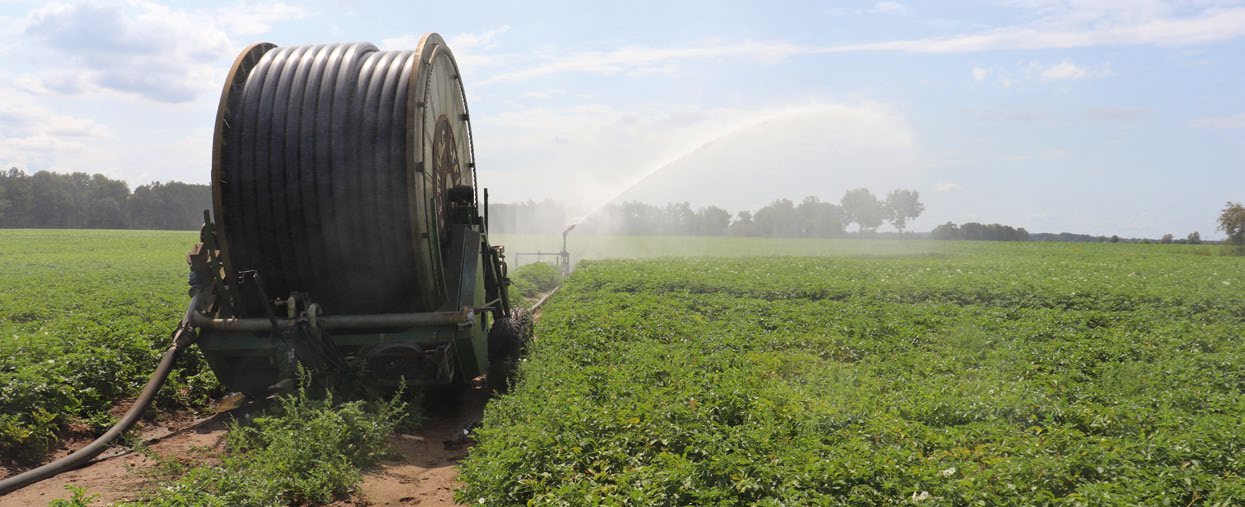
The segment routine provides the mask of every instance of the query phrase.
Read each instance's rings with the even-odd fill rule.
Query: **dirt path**
[[[104,505],[116,502],[137,499],[138,495],[159,480],[161,460],[149,458],[146,454],[114,447],[86,466],[29,486],[0,498],[0,506],[46,506],[51,500],[69,498],[72,494],[64,487],[71,484],[85,489],[91,495],[97,495],[92,505]],[[141,437],[153,454],[186,463],[222,451],[228,418],[218,414],[207,418],[153,425],[141,431]],[[71,452],[68,448],[61,448],[51,457],[59,458]],[[82,441],[66,446],[76,449],[90,442]],[[3,476],[9,476],[13,470],[4,470]]]
[[[0,506],[45,506],[53,500],[71,497],[65,485],[75,485],[96,496],[92,506],[133,500],[160,481],[164,459],[175,459],[184,465],[200,461],[222,451],[229,419],[243,411],[255,410],[253,404],[233,411],[195,420],[185,420],[153,425],[142,430],[141,435],[150,452],[142,453],[120,448],[108,451],[87,466],[35,484],[0,498]],[[384,506],[407,505],[433,506],[454,505],[453,492],[458,486],[456,464],[466,455],[472,441],[464,437],[463,428],[480,419],[489,394],[480,381],[476,386],[466,391],[461,402],[449,408],[433,408],[423,426],[413,433],[395,435],[390,439],[392,453],[375,467],[364,472],[363,481],[355,497],[337,505],[367,505]],[[51,456],[59,458],[89,442],[71,442]],[[0,467],[0,478],[15,472]]]
[[[353,505],[397,506],[401,505],[440,506],[460,505],[453,500],[454,491],[459,487],[456,464],[466,456],[472,441],[464,437],[463,429],[468,425],[480,420],[489,396],[486,388],[478,385],[465,393],[464,398],[455,408],[434,410],[421,428],[411,434],[398,434],[391,438],[392,458],[383,459],[375,468],[365,471],[360,490],[353,501]]]

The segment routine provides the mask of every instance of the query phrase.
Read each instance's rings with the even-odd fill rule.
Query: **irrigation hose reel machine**
[[[135,424],[153,400],[182,352],[196,342],[221,383],[231,390],[261,396],[292,383],[298,364],[314,373],[362,372],[372,384],[460,385],[486,371],[495,386],[530,332],[524,312],[511,308],[503,250],[488,243],[487,190],[478,193],[469,117],[457,63],[439,34],[427,34],[413,51],[381,51],[367,43],[278,47],[263,42],[244,49],[231,67],[220,99],[213,146],[212,183],[214,215],[205,210],[200,242],[189,252],[191,302],[154,374],[126,415],[104,435],[66,457],[0,481],[0,496],[88,463]]]
[[[414,51],[381,51],[367,43],[280,47],[258,43],[241,52],[230,71],[220,100],[213,149],[212,185],[215,222],[206,216],[200,243],[190,254],[191,284],[208,295],[192,313],[191,325],[199,329],[198,344],[222,384],[245,393],[261,393],[292,377],[295,363],[313,370],[340,369],[353,362],[376,384],[458,384],[486,372],[499,358],[489,350],[489,329],[512,315],[503,250],[488,243],[486,189],[480,202],[468,109],[457,64],[440,35],[427,34]]]

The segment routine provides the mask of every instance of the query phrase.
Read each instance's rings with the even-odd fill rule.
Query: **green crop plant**
[[[365,400],[339,402],[330,391],[319,397],[311,397],[309,383],[304,380],[294,394],[280,396],[277,409],[248,422],[234,421],[229,430],[225,455],[216,463],[203,464],[190,469],[178,479],[164,484],[147,498],[133,504],[154,506],[319,505],[346,498],[361,479],[360,468],[373,464],[388,450],[387,439],[404,420],[417,415],[405,402],[402,388],[387,401]]]
[[[192,233],[137,231],[52,231],[0,230],[0,455],[7,461],[29,464],[38,461],[68,432],[90,437],[112,424],[111,407],[141,390],[169,342],[169,335],[183,313],[187,300],[185,252],[196,238]],[[202,407],[220,387],[197,351],[185,354],[158,398],[158,408]]]
[[[675,255],[764,257],[586,262],[547,307],[512,393],[490,403],[477,447],[463,465],[463,501],[484,505],[548,504],[1062,504],[1177,504],[1232,505],[1242,503],[1245,363],[1245,259],[1219,256],[1208,245],[1071,244],[652,237],[620,238],[572,235],[571,250],[586,257]],[[66,433],[94,434],[111,423],[110,409],[137,393],[153,368],[186,304],[184,251],[196,240],[192,232],[0,230],[0,458],[35,462]],[[339,498],[353,476],[340,462],[312,463],[272,439],[240,437],[228,459],[263,456],[262,475],[279,472],[281,456],[323,473],[303,488],[229,490],[277,502]],[[219,389],[196,351],[183,359],[157,403],[160,409],[201,406]],[[234,476],[202,468],[168,485],[191,495],[216,495],[211,479]],[[360,416],[315,415],[327,428],[367,426],[376,412],[365,405]],[[180,498],[172,490],[151,500]]]
[[[1238,258],[1196,256],[1196,249],[1160,250],[1142,245],[978,244],[950,243],[945,251],[913,255],[584,262],[545,311],[512,393],[490,403],[476,446],[462,465],[461,501],[484,505],[690,505],[1030,505],[1239,504],[1245,501],[1245,341],[1245,264]]]
[[[509,274],[511,281],[510,294],[517,306],[525,307],[534,304],[540,295],[549,293],[560,283],[562,275],[559,269],[552,264],[544,262],[536,262],[521,266]]]
[[[89,507],[99,495],[90,494],[86,489],[70,484],[64,486],[71,494],[70,498],[66,499],[54,499],[47,505],[50,507]]]

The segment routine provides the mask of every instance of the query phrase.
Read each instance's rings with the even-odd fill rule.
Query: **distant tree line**
[[[807,196],[798,203],[786,198],[776,200],[754,211],[744,210],[734,214],[718,206],[708,206],[693,209],[689,202],[670,203],[660,206],[633,201],[609,205],[587,217],[577,231],[634,235],[669,235],[783,237],[839,237],[847,235],[849,226],[855,225],[858,234],[872,233],[884,223],[889,223],[902,234],[910,221],[920,216],[924,209],[916,190],[894,190],[884,199],[879,199],[866,188],[848,190],[838,203],[822,201],[818,196]],[[499,233],[543,233],[560,232],[565,225],[578,220],[568,215],[564,204],[548,200],[508,204],[490,204],[490,230]]]
[[[947,240],[1009,241],[1030,241],[1030,233],[1023,228],[1016,228],[995,223],[991,224],[984,224],[971,222],[960,225],[948,222],[934,228],[931,234],[932,239]]]
[[[609,205],[584,219],[571,216],[565,204],[550,200],[490,204],[490,232],[556,234],[572,222],[581,222],[579,232],[634,235],[668,235],[831,238],[847,236],[854,224],[856,234],[874,234],[881,225],[888,222],[902,236],[909,222],[919,217],[925,209],[916,190],[893,189],[882,200],[865,188],[849,189],[835,204],[810,195],[797,202],[785,198],[776,200],[756,210],[733,213],[716,205],[693,209],[687,201],[659,206],[633,201]],[[67,228],[196,230],[202,223],[202,210],[212,208],[211,186],[176,182],[145,184],[130,190],[127,183],[100,174],[37,172],[30,175],[15,167],[0,173],[0,228]],[[1197,244],[1205,242],[1196,230],[1181,239],[1167,233],[1159,240],[1065,233],[1030,233],[1023,228],[972,222],[959,225],[950,222],[936,227],[928,236],[936,239],[1011,241],[1110,242]],[[1218,230],[1226,234],[1225,244],[1234,253],[1245,254],[1245,205],[1230,201],[1221,212]]]
[[[79,172],[65,174],[42,171],[30,174],[11,167],[7,172],[0,172],[0,228],[58,228],[195,230],[202,224],[202,210],[211,208],[212,200],[210,186],[175,182],[143,184],[132,191],[125,182],[108,178],[100,174],[90,175]]]
[[[1082,234],[1065,233],[1036,233],[1030,235],[1030,240],[1035,241],[1062,242],[1133,243],[1150,244],[1154,243],[1167,244],[1200,244],[1205,243],[1197,230],[1182,238],[1175,238],[1173,234],[1166,234],[1157,240],[1146,238],[1127,238],[1116,235],[1108,236],[1098,236]]]

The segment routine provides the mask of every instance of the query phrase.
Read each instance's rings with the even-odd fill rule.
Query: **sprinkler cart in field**
[[[552,257],[563,278],[569,276],[571,269],[571,260],[570,255],[567,249],[567,235],[579,224],[573,223],[565,228],[561,233],[562,239],[562,246],[560,251],[556,252],[546,252],[542,251],[530,252],[519,252],[514,254],[515,260],[515,268],[521,267],[523,257],[534,257],[538,263],[547,257]]]
[[[528,315],[510,304],[503,249],[488,242],[487,190],[479,192],[468,111],[457,62],[439,34],[427,34],[413,51],[382,51],[367,43],[278,47],[266,43],[249,46],[236,59],[225,82],[216,119],[212,167],[213,213],[205,211],[200,243],[189,252],[191,302],[156,372],[128,413],[99,440],[61,460],[1,481],[0,495],[81,465],[103,451],[109,443],[133,425],[155,396],[181,351],[196,342],[220,381],[230,389],[259,397],[292,384],[298,367],[320,376],[351,370],[373,385],[459,385],[488,372],[492,384],[506,381],[504,368],[522,348]]]

